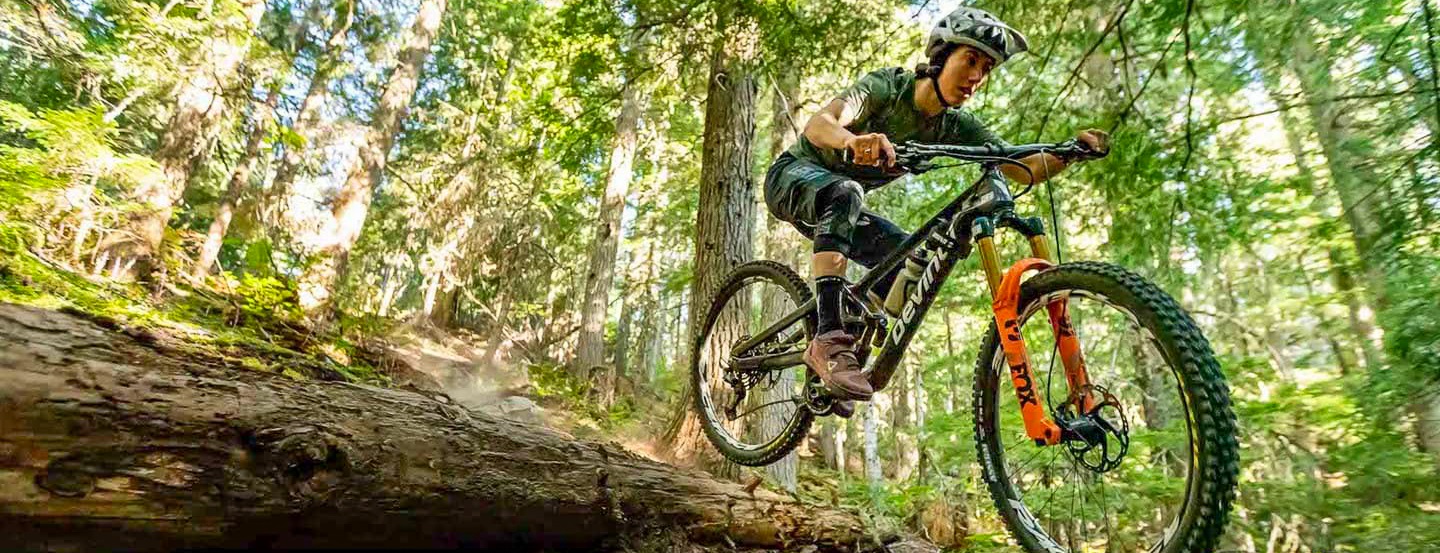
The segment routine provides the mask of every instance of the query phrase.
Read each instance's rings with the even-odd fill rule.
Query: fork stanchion
[[[1028,238],[1030,244],[1033,256],[1053,263],[1055,260],[1052,256],[1047,237],[1044,235],[1035,235]]]
[[[997,297],[1002,279],[1002,272],[999,264],[998,257],[994,243],[994,225],[987,217],[979,217],[974,222],[974,232],[975,240],[981,261],[981,265],[993,300]]]

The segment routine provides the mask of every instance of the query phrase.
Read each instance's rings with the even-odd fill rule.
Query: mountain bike
[[[1054,144],[960,146],[907,143],[897,146],[897,164],[913,174],[960,164],[979,164],[982,175],[911,235],[892,255],[847,289],[842,301],[842,323],[857,340],[857,355],[877,392],[887,386],[951,270],[975,251],[992,299],[990,323],[981,344],[973,379],[974,443],[982,478],[1015,542],[1031,552],[1099,551],[1205,552],[1214,550],[1228,516],[1237,481],[1238,450],[1228,388],[1208,342],[1189,315],[1171,296],[1135,273],[1115,265],[1093,262],[1055,263],[1042,218],[1017,216],[1014,203],[1034,186],[1013,195],[999,167],[1040,152],[1080,157],[1088,152],[1084,144],[1073,140]],[[695,401],[707,437],[726,458],[741,465],[760,466],[780,460],[802,441],[815,417],[832,414],[837,404],[801,359],[816,324],[816,303],[806,281],[787,266],[771,261],[756,261],[737,266],[717,292],[692,344],[691,372]],[[897,314],[890,315],[868,294],[884,274],[908,262],[922,269]],[[995,236],[999,229],[1013,229],[1027,240],[1030,256],[1002,269]]]

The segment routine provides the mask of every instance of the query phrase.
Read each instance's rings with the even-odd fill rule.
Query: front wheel
[[[974,400],[977,452],[987,487],[1002,518],[1021,547],[1030,552],[1078,552],[1145,551],[1165,553],[1196,553],[1213,551],[1223,531],[1236,486],[1238,460],[1235,421],[1226,384],[1206,338],[1174,299],[1136,274],[1119,267],[1098,263],[1070,263],[1042,271],[1021,285],[1018,322],[1031,359],[1035,388],[1043,390],[1046,410],[1052,418],[1074,420],[1077,411],[1068,391],[1055,333],[1044,306],[1057,302],[1067,305],[1072,330],[1081,342],[1092,392],[1103,398],[1105,407],[1091,412],[1105,430],[1100,446],[1077,439],[1042,447],[1027,437],[1003,351],[993,321],[983,343],[975,377]]]

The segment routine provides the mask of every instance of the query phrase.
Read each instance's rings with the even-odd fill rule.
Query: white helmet
[[[959,7],[938,22],[929,35],[926,48],[926,56],[932,60],[950,44],[957,44],[975,47],[995,59],[997,65],[1007,60],[1012,56],[1028,50],[1028,41],[1023,34],[1001,21],[989,12],[977,8]]]

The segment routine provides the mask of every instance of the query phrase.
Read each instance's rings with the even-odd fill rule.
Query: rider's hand
[[[895,148],[885,135],[878,133],[872,133],[863,135],[856,135],[846,140],[845,146],[852,154],[852,162],[859,165],[879,167],[893,167],[896,160]]]
[[[1109,151],[1109,135],[1104,131],[1097,129],[1089,129],[1079,132],[1076,137],[1077,141],[1085,144],[1093,153],[1086,157],[1098,158],[1102,158],[1108,155]]]

